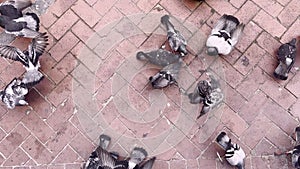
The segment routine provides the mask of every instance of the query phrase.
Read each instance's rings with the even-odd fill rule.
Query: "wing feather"
[[[28,66],[28,60],[24,53],[19,49],[13,46],[4,45],[0,45],[0,56],[6,58],[16,61],[20,61],[23,65]]]

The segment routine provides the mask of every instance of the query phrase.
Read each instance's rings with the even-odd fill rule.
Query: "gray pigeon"
[[[300,169],[300,127],[296,127],[295,130],[296,141],[296,145],[293,149],[293,150],[286,152],[286,154],[291,154],[292,156],[292,166],[298,169]],[[280,153],[279,155],[281,155]]]
[[[15,47],[6,45],[0,45],[0,55],[5,58],[11,59],[15,61],[18,61],[22,63],[26,70],[26,72],[23,77],[22,82],[28,86],[26,87],[31,87],[40,82],[43,78],[44,77],[42,73],[38,70],[40,66],[39,62],[39,58],[44,52],[48,44],[47,42],[49,37],[45,34],[47,33],[43,33],[38,36],[32,40],[31,44],[28,46],[28,50],[22,52],[21,50]]]
[[[167,31],[167,38],[170,46],[173,51],[178,52],[183,56],[187,55],[188,53],[186,48],[187,42],[184,37],[179,31],[175,29],[173,24],[170,22],[170,18],[169,15],[164,15],[161,19],[161,23],[166,27]]]
[[[5,29],[5,32],[9,34],[14,34],[12,35],[24,37],[33,38],[37,37],[40,33],[37,31],[39,31],[39,27],[40,21],[38,17],[35,13],[26,12],[23,16],[22,11],[33,4],[30,0],[9,0],[0,4],[0,26]]]
[[[16,105],[17,106],[21,106],[28,105],[28,104],[25,100],[25,96],[28,92],[28,88],[26,86],[20,79],[14,78],[5,88],[3,91],[0,91],[0,97],[2,102],[10,109],[14,109]]]
[[[143,51],[138,52],[136,56],[138,60],[148,61],[153,64],[159,66],[163,67],[168,65],[179,61],[180,58],[181,57],[168,51],[163,49],[157,49],[159,50],[155,50],[148,52],[141,52]]]
[[[217,22],[215,27],[212,30],[210,35],[207,40],[206,44],[207,48],[207,53],[212,56],[219,55],[217,54],[227,55],[231,52],[238,41],[242,33],[245,26],[244,24],[240,23],[238,19],[232,15],[228,15],[224,14]]]
[[[177,83],[178,75],[183,63],[181,60],[180,61],[170,64],[166,66],[156,74],[155,75],[150,77],[149,79],[153,88],[158,89],[160,89],[168,86],[172,84]]]
[[[294,37],[291,41],[280,46],[278,52],[277,50],[277,55],[279,62],[279,64],[275,70],[273,74],[275,75],[273,76],[281,80],[287,80],[288,76],[288,74],[293,66],[295,62],[296,54],[296,45],[297,41]]]
[[[211,80],[210,81],[206,80],[201,80],[203,81],[198,82],[197,86],[194,91],[193,93],[189,93],[188,96],[190,100],[190,103],[194,104],[203,103],[203,106],[197,119],[201,117],[202,116],[221,103],[224,97],[224,96],[221,90],[219,82],[212,76],[210,76]]]
[[[118,161],[116,157],[111,153],[107,151],[107,149],[110,143],[111,139],[109,136],[102,134],[101,136],[100,134],[99,141],[100,139],[99,145],[96,149],[96,150],[92,152],[90,156],[85,165],[85,169],[127,169],[128,167],[128,162],[124,161]]]
[[[235,166],[239,169],[244,169],[245,167],[245,165],[244,160],[246,156],[244,151],[243,150],[239,145],[232,143],[230,138],[229,138],[225,132],[222,132],[217,136],[216,141],[220,147],[221,146],[225,151],[225,158],[230,165]]]

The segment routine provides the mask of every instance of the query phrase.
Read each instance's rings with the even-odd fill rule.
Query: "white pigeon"
[[[215,26],[212,30],[210,35],[207,40],[206,44],[207,48],[207,54],[213,56],[220,54],[224,55],[228,55],[233,49],[233,48],[237,43],[242,33],[245,26],[244,24],[240,23],[238,19],[232,15],[228,15],[224,14],[217,22]]]

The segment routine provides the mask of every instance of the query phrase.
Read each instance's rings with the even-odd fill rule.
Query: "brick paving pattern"
[[[10,111],[1,103],[0,108],[0,169],[72,169],[81,168],[91,152],[98,144],[98,136],[103,133],[110,135],[112,139],[110,150],[118,151],[122,155],[126,156],[135,145],[145,147],[150,156],[158,156],[153,169],[216,169],[233,168],[226,163],[221,163],[218,159],[216,153],[219,149],[213,141],[221,130],[226,131],[232,139],[243,147],[246,153],[246,169],[256,169],[269,168],[275,169],[291,167],[290,157],[285,156],[274,157],[273,152],[289,150],[293,147],[292,133],[299,123],[300,91],[298,82],[300,61],[298,58],[287,81],[276,80],[271,76],[277,65],[275,52],[282,43],[288,42],[293,37],[300,36],[300,0],[208,0],[204,3],[187,0],[37,0],[34,8],[41,16],[41,31],[48,32],[50,43],[48,50],[40,59],[42,72],[47,76],[42,82],[32,89],[27,97],[30,106],[18,107]],[[138,51],[156,49],[166,42],[165,29],[160,23],[160,17],[166,14],[172,15],[171,20],[188,40],[189,55],[184,59],[185,65],[179,76],[178,86],[172,86],[162,90],[153,90],[148,83],[148,77],[158,71],[158,67],[136,60],[135,55]],[[246,25],[243,36],[232,53],[228,56],[213,57],[205,55],[204,44],[216,20],[224,13],[235,15]],[[197,81],[208,78],[204,70],[211,73],[220,80],[225,97],[224,102],[211,112],[196,121],[201,105],[190,105],[186,94],[194,89]],[[24,71],[21,64],[0,59],[0,84],[2,88],[14,77]],[[12,44],[24,49],[30,40],[18,38]],[[14,38],[1,34],[1,43],[10,43]]]

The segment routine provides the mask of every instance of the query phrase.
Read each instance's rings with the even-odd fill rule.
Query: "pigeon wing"
[[[140,166],[140,169],[152,169],[152,167],[156,159],[156,157],[154,157],[148,160]]]
[[[99,146],[98,146],[96,150],[97,155],[99,159],[99,162],[100,166],[104,167],[104,166],[108,168],[110,167],[112,169],[115,167],[116,161],[111,155],[111,154]]]
[[[0,45],[0,56],[6,58],[16,61],[20,61],[24,66],[28,66],[28,60],[24,53],[19,49],[15,47],[6,45]]]
[[[237,27],[233,32],[231,36],[232,44],[232,46],[235,46],[239,39],[244,29],[245,25],[243,24],[238,25]]]
[[[48,37],[46,33],[42,33],[40,34],[35,38],[34,38],[29,46],[28,50],[30,51],[28,52],[32,52],[30,56],[32,56],[32,58],[31,59],[33,64],[36,65],[38,61],[40,56],[45,52],[45,50],[49,44],[48,41]]]
[[[21,11],[28,7],[32,5],[32,2],[29,0],[10,0],[6,1],[0,4],[2,5],[0,6],[4,5],[8,5],[12,6],[20,11]]]

